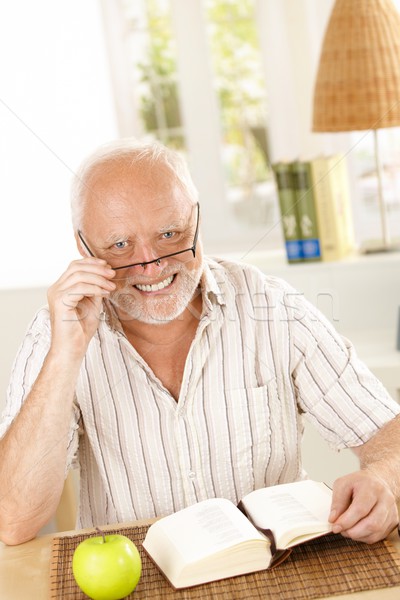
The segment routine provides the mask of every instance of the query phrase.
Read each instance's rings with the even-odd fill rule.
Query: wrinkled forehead
[[[118,237],[129,230],[129,235],[145,231],[187,227],[191,223],[191,218],[196,202],[190,198],[174,175],[168,169],[152,169],[139,165],[128,165],[119,163],[112,165],[105,165],[103,169],[99,166],[89,179],[85,198],[82,224],[83,230],[92,233],[98,233],[102,239],[107,233],[107,239],[112,232],[114,237]],[[131,231],[132,227],[127,225],[135,223],[135,232]]]
[[[183,209],[195,204],[194,200],[189,197],[171,168],[164,164],[155,165],[146,163],[132,164],[127,161],[119,161],[96,166],[88,178],[84,197],[85,213],[93,214],[93,211],[114,211],[118,206],[146,211],[153,211],[161,208],[166,205],[176,205],[177,209]]]
[[[108,193],[112,192],[116,195],[128,192],[135,193],[141,192],[150,195],[157,195],[175,186],[178,183],[172,169],[163,164],[150,164],[146,162],[132,163],[126,159],[120,160],[109,161],[96,165],[87,176],[86,198],[90,198],[93,193]]]

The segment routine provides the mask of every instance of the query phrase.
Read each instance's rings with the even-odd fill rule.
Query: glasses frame
[[[196,248],[198,239],[199,229],[199,225],[200,207],[198,201],[196,204],[197,209],[197,213],[196,226],[193,243],[191,247],[172,253],[165,255],[149,261],[143,262],[134,263],[122,266],[116,267],[110,267],[115,271],[140,266],[143,268],[150,264],[156,263],[159,266],[162,260],[188,252],[193,252],[193,259],[196,255]],[[88,252],[91,257],[98,258],[91,250],[84,238],[80,230],[77,231],[78,236],[83,245]]]

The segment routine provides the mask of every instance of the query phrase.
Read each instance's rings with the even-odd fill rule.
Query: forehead
[[[141,163],[133,165],[121,161],[109,164],[101,165],[95,168],[88,179],[85,196],[85,205],[89,205],[89,210],[100,210],[109,206],[125,204],[142,209],[157,205],[161,205],[167,201],[179,204],[186,200],[186,204],[191,203],[185,196],[183,189],[174,175],[165,165],[150,165]]]
[[[86,226],[97,228],[96,225],[113,229],[123,227],[128,223],[134,222],[139,230],[142,226],[159,228],[186,222],[191,213],[194,203],[187,196],[173,175],[165,166],[155,167],[139,164],[134,166],[119,162],[115,164],[98,166],[88,179],[87,190],[85,195],[83,220]]]

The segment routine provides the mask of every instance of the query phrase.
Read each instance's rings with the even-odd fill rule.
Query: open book
[[[183,588],[242,574],[266,569],[285,557],[293,546],[330,532],[332,527],[328,520],[332,495],[331,490],[323,483],[306,480],[256,490],[245,496],[237,507],[229,500],[217,498],[202,501],[157,521],[150,526],[142,546],[174,588]]]

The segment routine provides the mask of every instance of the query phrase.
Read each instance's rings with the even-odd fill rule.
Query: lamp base
[[[400,252],[400,240],[394,240],[396,241],[386,243],[382,240],[369,240],[361,243],[359,250],[361,254],[385,253],[394,252]]]

